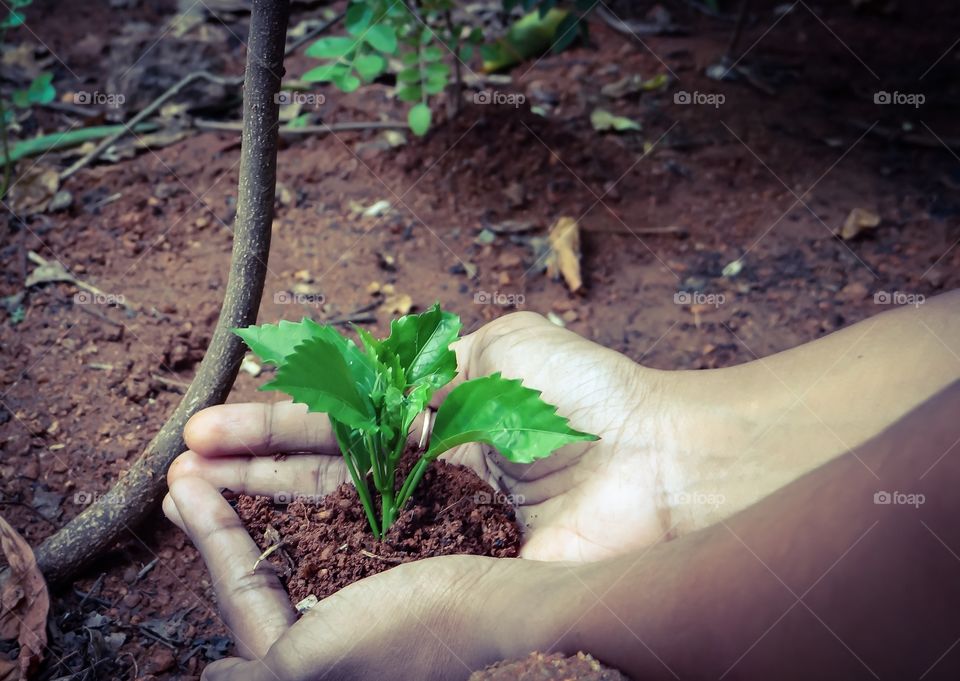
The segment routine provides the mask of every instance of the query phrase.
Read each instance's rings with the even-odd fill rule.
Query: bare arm
[[[676,505],[671,509],[678,533],[706,525],[743,508],[825,462],[864,442],[960,377],[960,290],[927,300],[923,305],[893,309],[810,343],[739,366],[703,372],[670,372],[668,386],[674,433],[683,433],[682,451],[675,454],[676,469],[667,462],[664,477],[667,498],[722,497],[725,502],[708,513],[699,505]]]
[[[960,386],[957,382],[857,449],[823,465],[750,508],[713,527],[632,555],[557,573],[565,595],[557,600],[560,649],[586,649],[640,679],[958,678],[960,650],[952,648],[960,638],[960,508]],[[882,492],[902,494],[885,502]]]

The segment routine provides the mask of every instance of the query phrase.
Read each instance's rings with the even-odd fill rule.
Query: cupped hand
[[[351,585],[321,601],[297,621],[288,599],[274,572],[267,567],[251,570],[260,552],[228,503],[208,481],[183,476],[174,480],[163,506],[171,518],[191,537],[209,568],[222,618],[236,643],[239,657],[223,659],[205,667],[204,681],[304,681],[322,678],[328,681],[357,681],[363,679],[437,681],[468,677],[471,672],[497,660],[523,656],[531,649],[548,649],[565,633],[544,592],[561,590],[561,582],[572,580],[569,568],[542,562],[463,556],[443,556],[401,565]],[[538,617],[528,617],[536,609]]]
[[[554,325],[539,315],[524,312],[508,315],[490,323],[454,344],[459,368],[458,382],[500,371],[507,378],[521,378],[526,386],[539,390],[577,430],[598,434],[599,441],[573,444],[534,464],[513,464],[485,445],[469,444],[446,453],[445,459],[468,466],[515,503],[526,533],[521,557],[538,560],[596,560],[665,539],[669,526],[663,479],[664,471],[675,467],[663,443],[673,442],[659,389],[668,375],[640,366],[624,356]],[[324,495],[349,479],[325,414],[308,414],[303,404],[223,404],[203,411],[190,420],[184,432],[189,450],[176,460],[167,475],[171,483],[183,477],[200,477],[217,487],[250,494]],[[271,456],[278,453],[299,453],[279,460]]]

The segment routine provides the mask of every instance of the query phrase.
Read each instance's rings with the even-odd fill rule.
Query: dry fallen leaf
[[[409,313],[412,307],[412,298],[406,294],[396,294],[386,297],[380,309],[387,314],[392,315],[405,315]]]
[[[550,230],[549,235],[550,252],[546,261],[547,273],[550,277],[557,278],[561,274],[571,292],[577,292],[582,286],[582,280],[580,266],[580,249],[579,226],[576,220],[568,217],[561,217]]]
[[[59,172],[53,169],[35,166],[19,177],[9,190],[9,200],[16,213],[24,215],[42,212],[46,210],[50,201],[59,189]]]
[[[9,566],[0,571],[0,640],[16,639],[20,646],[18,658],[13,661],[0,656],[0,681],[26,681],[42,659],[42,654],[46,644],[46,625],[49,608],[49,598],[46,584],[36,564],[36,560],[30,545],[0,516],[0,547]]]
[[[880,216],[868,210],[860,208],[855,208],[851,210],[840,231],[840,235],[842,239],[847,240],[851,239],[866,230],[875,228],[880,224],[881,220]]]

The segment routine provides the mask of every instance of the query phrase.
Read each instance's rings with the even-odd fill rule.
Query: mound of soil
[[[265,550],[282,541],[281,547],[269,556],[294,604],[310,595],[321,599],[356,581],[386,570],[398,564],[435,556],[465,554],[499,557],[515,557],[519,554],[521,535],[514,508],[468,468],[439,461],[429,467],[419,487],[384,539],[378,542],[373,537],[355,488],[347,482],[321,500],[297,499],[287,504],[278,504],[272,498],[240,495],[236,503],[237,513],[261,549]],[[409,455],[400,467],[404,475],[414,461]]]
[[[558,653],[547,655],[535,652],[523,660],[498,662],[482,671],[473,672],[468,681],[566,681],[574,679],[578,681],[629,681],[628,677],[617,671],[606,667],[589,655],[582,653],[567,658]]]

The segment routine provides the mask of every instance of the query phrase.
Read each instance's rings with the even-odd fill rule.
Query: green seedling
[[[574,430],[538,392],[522,385],[521,381],[504,378],[499,373],[466,381],[453,388],[437,410],[428,446],[418,448],[416,462],[403,480],[397,481],[397,467],[403,455],[414,420],[426,408],[436,391],[451,382],[457,374],[456,354],[449,347],[459,336],[462,325],[457,315],[441,310],[438,304],[423,313],[407,315],[393,321],[389,337],[380,340],[356,326],[360,347],[333,328],[305,318],[299,323],[284,321],[234,330],[263,361],[277,366],[276,375],[260,389],[282,391],[312,412],[326,412],[375,538],[382,539],[416,488],[430,463],[452,448],[469,443],[486,443],[511,462],[531,463],[572,442],[597,440],[596,436]]]

